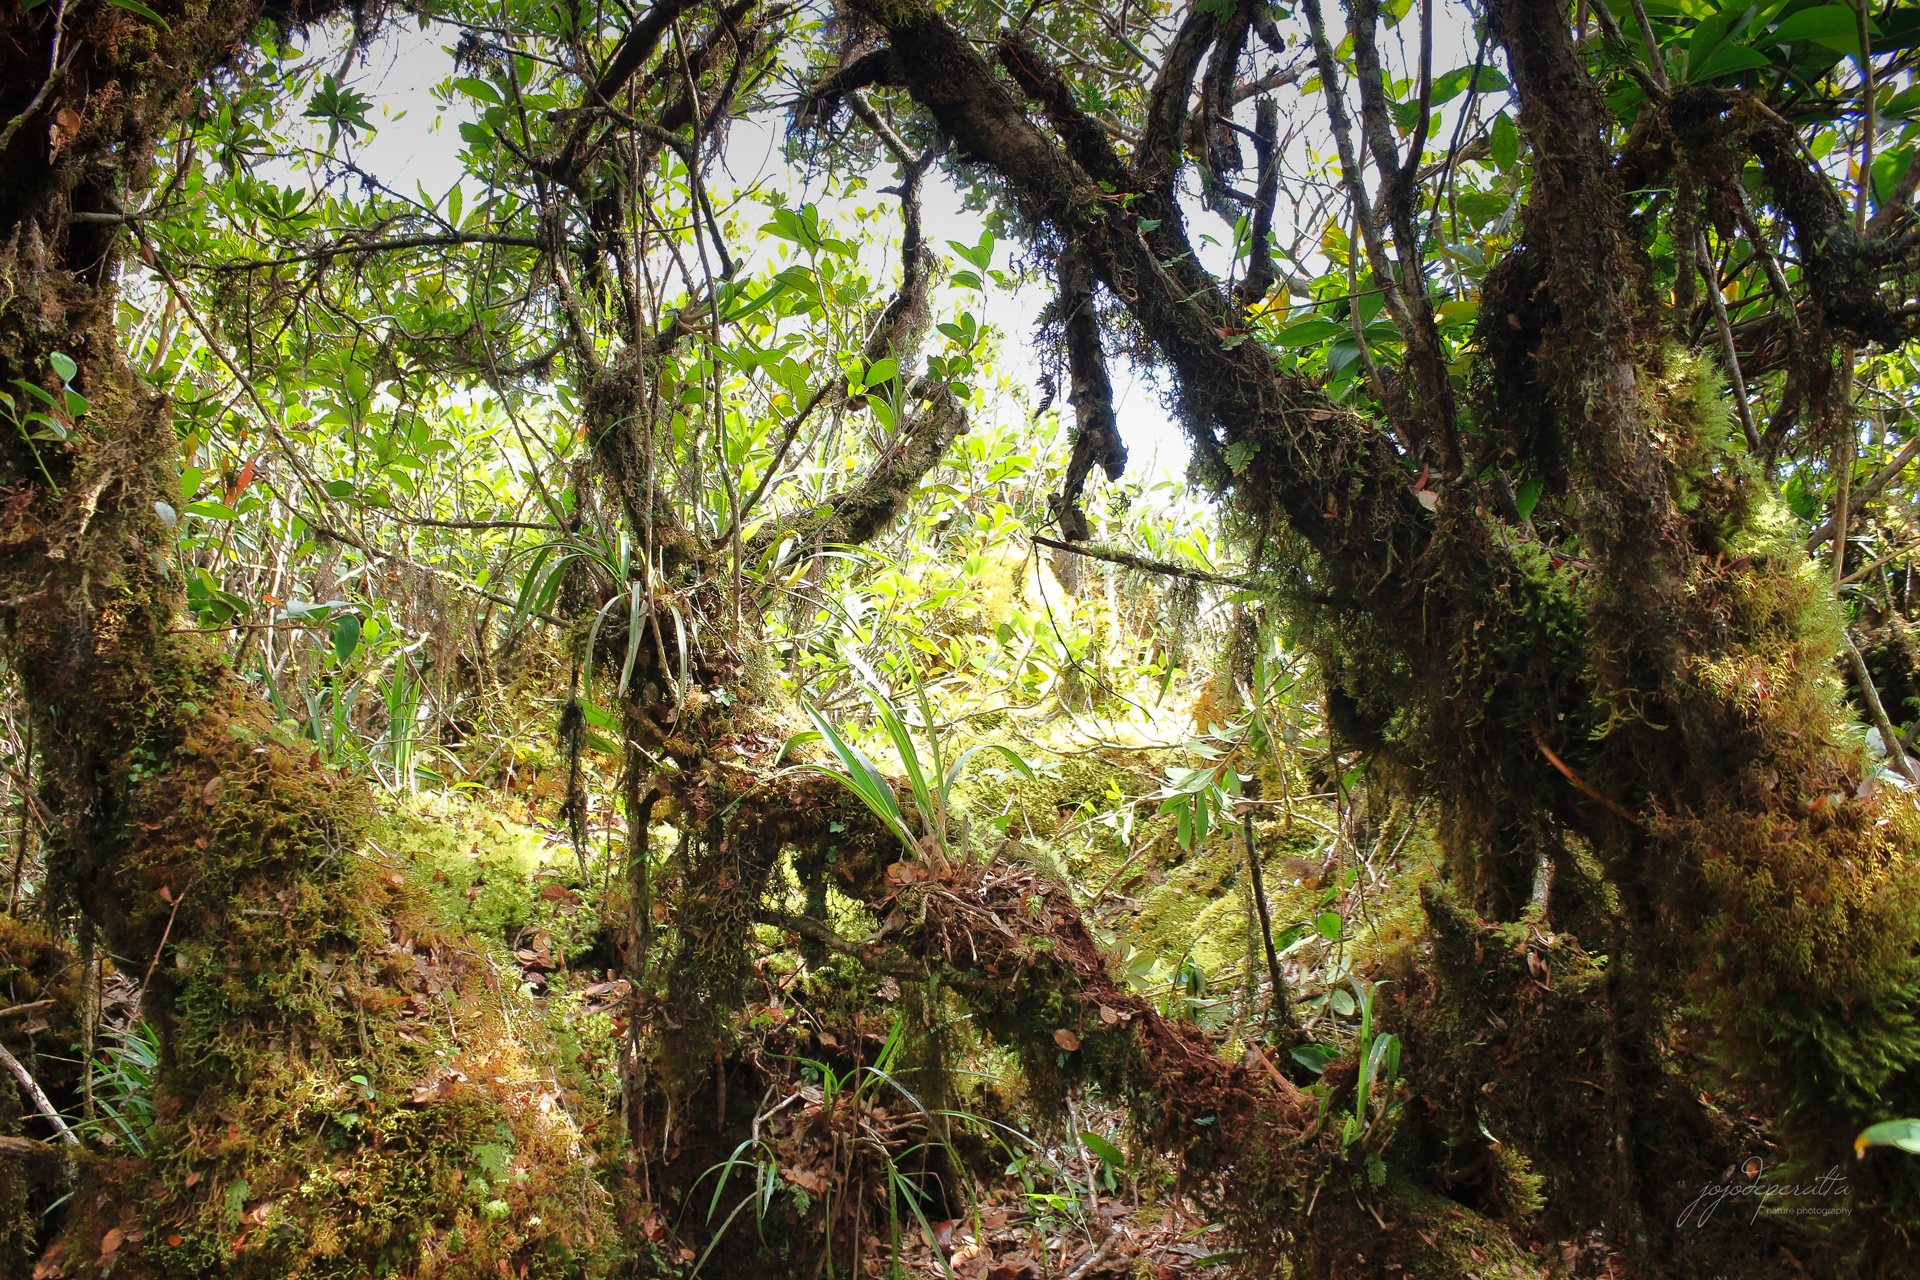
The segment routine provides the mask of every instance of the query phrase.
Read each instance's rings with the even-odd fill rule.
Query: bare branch
[[[15,1076],[38,1110],[50,1123],[63,1143],[79,1146],[79,1139],[29,1072],[4,1045],[0,1043],[0,1063]]]
[[[336,257],[396,252],[422,248],[482,245],[536,249],[548,247],[537,237],[476,233],[452,233],[367,241],[345,241],[323,248],[272,259],[238,259],[204,265],[204,269],[215,272],[248,271],[331,260]]]
[[[968,428],[964,409],[947,384],[920,377],[909,388],[906,398],[920,400],[924,407],[912,415],[858,482],[812,507],[772,523],[754,536],[745,549],[754,557],[792,537],[802,546],[821,542],[856,546],[876,536],[902,512],[917,483],[940,462],[954,439]]]
[[[1863,504],[1875,497],[1898,477],[1905,468],[1920,452],[1920,432],[1883,468],[1865,483],[1852,489],[1850,506],[1857,512]],[[1835,525],[1830,517],[1810,534],[1803,545],[1810,555],[1833,537]]]
[[[1724,357],[1734,396],[1735,405],[1750,455],[1757,458],[1761,455],[1762,443],[1754,420],[1719,278],[1705,239],[1704,231],[1696,231],[1696,262],[1703,275],[1716,319]]]
[[[1116,549],[1086,544],[1059,541],[1039,535],[1031,535],[1031,541],[1038,545],[1110,563],[1141,572],[1184,579],[1205,584],[1241,589],[1262,585],[1253,579],[1231,577],[1155,559]]]

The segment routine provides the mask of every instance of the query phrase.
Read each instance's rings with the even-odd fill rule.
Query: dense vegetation
[[[1920,1263],[1920,886],[1916,330],[1920,330],[1920,6],[1811,0],[1298,4],[700,3],[9,0],[0,17],[0,783],[9,824],[0,948],[0,1272],[52,1277],[801,1275],[1910,1276]],[[416,26],[454,52],[439,100],[462,177],[443,192],[360,159],[386,118],[355,63]],[[1120,370],[1149,376],[1189,444],[1184,478],[1129,464]],[[733,144],[758,130],[778,151],[756,179]]]

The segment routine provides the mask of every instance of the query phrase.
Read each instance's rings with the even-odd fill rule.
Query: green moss
[[[98,1256],[109,1229],[121,1230],[120,1258],[137,1255],[154,1274],[313,1277],[497,1275],[500,1263],[551,1279],[606,1274],[620,1242],[574,1112],[605,1113],[602,1101],[556,1085],[556,1067],[521,1046],[543,1015],[526,1001],[504,945],[544,929],[563,953],[591,930],[565,892],[542,896],[544,852],[532,831],[455,806],[372,819],[364,791],[314,765],[308,748],[259,717],[236,690],[228,701],[203,690],[175,748],[151,770],[151,793],[174,801],[146,822],[126,874],[145,889],[131,900],[171,924],[157,970],[168,992],[166,1049],[148,1160],[90,1167],[95,1188],[77,1197],[63,1236],[71,1258]]]

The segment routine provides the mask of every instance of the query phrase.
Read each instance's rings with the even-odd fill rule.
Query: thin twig
[[[1841,581],[1842,586],[1850,585],[1864,578],[1875,569],[1920,549],[1920,543],[1909,543],[1889,553],[1846,575]]]
[[[831,380],[820,387],[790,422],[778,448],[752,494],[745,499],[726,532],[714,541],[713,546],[718,547],[732,541],[742,527],[743,522],[763,497],[783,464],[785,456],[805,422],[826,395],[833,384]]]
[[[1261,855],[1255,833],[1251,810],[1242,811],[1243,836],[1248,859],[1250,876],[1271,984],[1270,1015],[1282,1025],[1293,1026],[1293,1017],[1289,995],[1281,970],[1273,937],[1271,917],[1265,887]]]
[[[318,523],[310,517],[302,515],[311,531],[354,547],[368,556],[392,560],[436,577],[457,589],[507,607],[517,609],[521,602],[478,586],[450,571],[417,561],[397,553],[380,549],[351,533]],[[549,614],[529,611],[529,616],[554,626],[565,625]]]
[[[1874,148],[1879,124],[1874,69],[1872,63],[1871,29],[1868,0],[1855,0],[1854,4],[1860,47],[1859,65],[1861,74],[1864,115],[1861,132],[1859,170],[1860,178],[1856,193],[1854,228],[1856,236],[1864,236],[1867,224],[1867,214],[1873,186],[1873,164]]]
[[[1063,1280],[1081,1280],[1106,1259],[1122,1238],[1123,1234],[1121,1227],[1115,1225],[1104,1240],[1096,1249],[1091,1256],[1064,1277]]]
[[[1636,18],[1649,60],[1649,72],[1661,93],[1668,92],[1670,85],[1663,60],[1642,0],[1631,0],[1631,6]]]
[[[1615,814],[1637,827],[1645,829],[1644,821],[1598,790],[1578,775],[1549,747],[1536,726],[1532,731],[1537,745],[1549,763],[1577,788]]]
[[[173,898],[168,919],[161,938],[145,971],[140,986],[141,991],[144,995],[161,955],[168,940],[180,906],[191,887],[191,885]]]
[[[1837,593],[1843,582],[1848,536],[1853,510],[1850,493],[1852,473],[1857,456],[1857,435],[1851,416],[1853,408],[1852,381],[1852,350],[1843,346],[1842,355],[1847,375],[1843,382],[1846,405],[1846,430],[1836,449],[1837,490],[1833,522],[1832,580]]]
[[[1920,431],[1915,435],[1888,465],[1867,482],[1853,489],[1850,501],[1851,507],[1857,511],[1895,480],[1920,451]],[[1834,534],[1834,523],[1831,518],[1809,534],[1803,548],[1811,555]]]
[[[60,59],[65,14],[68,6],[68,0],[61,0],[57,10],[47,77],[35,96],[23,110],[10,120],[4,130],[0,130],[0,153],[4,153],[27,118],[42,106],[51,91],[60,78],[63,70]]]
[[[1761,440],[1753,416],[1724,297],[1721,291],[1718,271],[1709,252],[1704,231],[1696,230],[1696,250],[1699,266],[1706,284],[1716,318],[1724,356],[1735,399],[1736,408],[1750,456],[1758,459],[1762,450]]]
[[[472,233],[468,234],[442,234],[402,237],[384,241],[346,242],[315,250],[273,259],[238,259],[204,265],[204,270],[221,273],[271,268],[317,261],[326,262],[338,256],[400,251],[423,248],[475,245],[536,249],[546,247],[535,237]]]

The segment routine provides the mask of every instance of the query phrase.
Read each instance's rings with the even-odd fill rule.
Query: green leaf
[[[228,1186],[224,1199],[225,1217],[229,1229],[237,1227],[242,1209],[252,1193],[252,1188],[247,1180],[237,1180]]]
[[[1337,912],[1327,911],[1315,917],[1313,924],[1322,937],[1330,941],[1335,941],[1342,935],[1343,921]]]
[[[1732,37],[1740,32],[1753,16],[1756,7],[1750,4],[1743,7],[1729,4],[1700,19],[1686,39],[1685,48],[1689,68],[1702,67]],[[1687,80],[1699,80],[1699,76],[1690,70]]]
[[[1315,316],[1295,323],[1282,330],[1274,340],[1277,345],[1284,347],[1301,347],[1320,343],[1348,334],[1348,328],[1335,320]]]
[[[345,613],[337,621],[334,628],[333,638],[335,655],[338,662],[345,663],[359,647],[362,627],[359,617],[353,613]]]
[[[493,105],[504,105],[503,100],[494,87],[485,81],[470,77],[464,77],[454,81],[454,86],[472,97]]]
[[[934,830],[937,811],[918,749],[909,731],[890,702],[880,691],[869,686],[866,692],[906,771],[909,784],[924,823],[930,831]]]
[[[170,24],[155,11],[136,0],[107,0],[107,2],[156,23],[164,30],[170,30]]]
[[[1120,1153],[1120,1149],[1096,1133],[1082,1133],[1079,1140],[1087,1144],[1087,1149],[1116,1169],[1123,1169],[1127,1167],[1127,1158]]]
[[[993,743],[983,743],[967,748],[954,762],[942,782],[942,800],[950,797],[952,789],[960,777],[963,767],[971,757],[983,751],[997,751],[1022,776],[1030,779],[1035,776],[1031,765],[1016,752],[1003,744]]]
[[[1855,9],[1842,5],[1826,5],[1792,14],[1783,20],[1759,42],[1771,44],[1788,44],[1803,40],[1809,40],[1844,53],[1857,55],[1859,51],[1858,18]]]
[[[949,240],[948,243],[962,258],[982,272],[986,271],[990,268],[995,242],[994,237],[990,231],[983,231],[979,246],[968,246],[959,241]]]
[[[1340,1017],[1349,1017],[1353,1015],[1357,1007],[1352,995],[1343,989],[1335,989],[1330,993],[1329,1002],[1334,1012]]]
[[[1873,168],[1874,197],[1877,203],[1884,203],[1891,194],[1893,189],[1904,176],[1914,160],[1915,148],[1911,145],[1902,148],[1892,149],[1875,158]]]
[[[1538,478],[1531,478],[1521,485],[1515,495],[1515,505],[1521,520],[1525,521],[1529,520],[1538,503],[1544,488],[1544,482]]]
[[[1857,1136],[1854,1145],[1857,1156],[1863,1156],[1868,1147],[1881,1146],[1892,1146],[1913,1154],[1920,1154],[1920,1119],[1907,1118],[1882,1122],[1865,1129]]]
[[[321,88],[316,91],[303,115],[307,118],[325,121],[333,133],[345,128],[349,133],[373,130],[366,113],[373,107],[372,100],[356,90],[339,84],[332,75],[324,77]]]
[[[1742,71],[1767,68],[1773,65],[1770,59],[1750,48],[1735,44],[1728,44],[1714,51],[1698,69],[1690,68],[1686,79],[1691,83],[1702,83]]]
[[[1437,108],[1470,89],[1478,93],[1509,91],[1512,87],[1500,69],[1484,65],[1480,67],[1477,76],[1470,64],[1445,73],[1434,80],[1431,102]]]
[[[1395,1035],[1388,1033],[1375,1037],[1364,1069],[1369,1080],[1389,1084],[1397,1077],[1400,1060],[1400,1044]]]
[[[1796,471],[1782,486],[1782,497],[1789,509],[1803,521],[1811,521],[1821,507],[1821,498],[1810,483],[1806,471]]]
[[[232,520],[236,518],[236,512],[225,504],[215,501],[201,501],[189,504],[185,509],[185,514],[209,519]]]
[[[845,782],[866,807],[877,817],[910,849],[917,847],[917,842],[909,829],[890,785],[871,761],[858,747],[848,743],[816,709],[803,704],[803,708],[817,731],[839,759],[846,772],[841,774],[816,766],[809,767]]]
[[[1294,1061],[1315,1074],[1322,1074],[1327,1065],[1338,1058],[1339,1054],[1336,1048],[1321,1044],[1309,1043],[1294,1047],[1291,1055]]]
[[[63,352],[55,351],[49,355],[49,363],[63,383],[71,382],[77,373],[77,363]]]
[[[1490,155],[1497,167],[1503,171],[1511,169],[1517,160],[1519,144],[1518,131],[1508,112],[1503,111],[1495,118],[1490,132],[1489,143]]]

